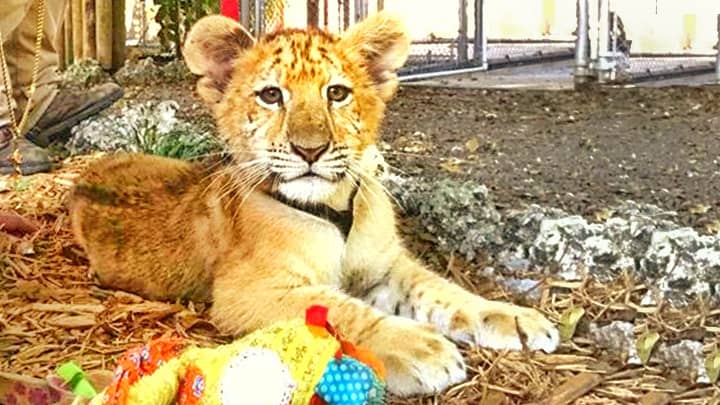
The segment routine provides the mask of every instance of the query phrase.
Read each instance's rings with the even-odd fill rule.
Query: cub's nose
[[[313,163],[317,161],[321,156],[325,152],[329,149],[329,143],[316,147],[310,148],[298,146],[298,145],[291,143],[291,148],[293,152],[304,159],[307,163]]]

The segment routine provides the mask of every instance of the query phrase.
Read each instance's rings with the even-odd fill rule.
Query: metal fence
[[[578,56],[578,64],[588,63],[585,73],[603,83],[633,82],[660,79],[681,75],[709,74],[720,71],[720,57],[717,50],[720,33],[720,2],[704,2],[661,0],[638,0],[633,2],[606,0],[578,0],[579,9],[583,9],[583,16],[578,18],[578,25],[587,36],[589,47],[577,50],[587,54]]]
[[[339,33],[376,10],[385,9],[405,17],[412,37],[412,43],[409,60],[401,73],[408,80],[422,76],[494,69],[512,65],[562,60],[570,61],[575,54],[577,82],[592,80],[611,83],[654,79],[674,75],[716,71],[720,81],[720,58],[717,45],[720,23],[716,17],[720,12],[720,1],[684,0],[451,0],[440,2],[433,0],[239,0],[241,22],[256,34],[287,26],[298,27],[315,26]],[[154,22],[153,12],[157,7],[152,0],[127,0],[128,39],[131,44],[154,44],[159,26]]]

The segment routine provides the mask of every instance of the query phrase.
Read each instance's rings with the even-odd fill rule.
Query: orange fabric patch
[[[206,377],[199,368],[192,366],[187,368],[185,375],[180,383],[179,392],[179,396],[177,401],[177,405],[195,405],[199,404],[205,389]]]
[[[166,362],[171,359],[178,356],[186,344],[184,340],[177,338],[161,338],[150,341],[145,345],[134,349],[128,350],[116,363],[113,381],[105,391],[103,404],[108,405],[127,405],[128,395],[131,386],[142,377],[153,374],[156,370]]]

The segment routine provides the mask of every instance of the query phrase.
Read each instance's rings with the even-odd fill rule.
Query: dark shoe
[[[123,95],[123,89],[114,83],[106,83],[82,92],[65,89],[61,90],[34,127],[27,133],[27,138],[37,145],[44,147],[56,142],[65,142],[69,137],[70,129],[79,122],[92,116],[109,107]]]
[[[26,139],[22,138],[17,141],[17,147],[21,158],[21,162],[19,166],[21,174],[26,175],[42,172],[46,172],[50,170],[52,166],[48,151],[35,145]],[[12,133],[9,126],[0,127],[0,174],[12,174],[16,173],[15,166],[12,159],[14,151],[12,139]]]

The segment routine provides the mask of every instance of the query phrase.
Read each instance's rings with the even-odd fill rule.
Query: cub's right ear
[[[205,17],[195,23],[188,34],[183,47],[183,55],[190,72],[202,76],[198,83],[198,90],[201,96],[207,103],[212,104],[217,102],[222,98],[222,94],[231,77],[235,60],[242,51],[253,46],[255,42],[254,38],[237,22],[224,16],[215,15]]]

